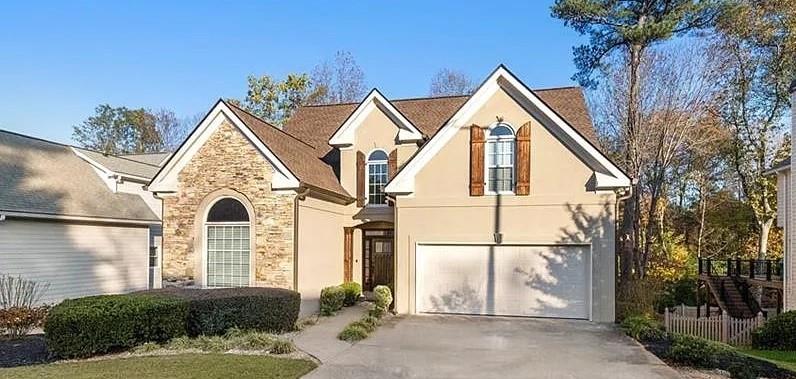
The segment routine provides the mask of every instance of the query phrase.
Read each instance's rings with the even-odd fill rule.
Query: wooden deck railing
[[[699,275],[714,276],[732,276],[767,281],[782,280],[783,266],[782,260],[757,260],[733,259],[716,260],[709,258],[699,258],[698,263],[698,269]]]

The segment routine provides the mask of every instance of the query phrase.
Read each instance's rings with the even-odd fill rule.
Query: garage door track
[[[675,371],[610,325],[603,325],[582,321],[445,315],[447,316],[409,316],[391,319],[369,338],[354,345],[323,364],[306,377],[310,378],[613,378],[679,378]]]

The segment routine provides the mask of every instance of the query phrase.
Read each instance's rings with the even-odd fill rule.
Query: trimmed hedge
[[[343,288],[345,296],[344,303],[345,306],[351,306],[356,304],[360,297],[362,292],[362,288],[360,284],[355,282],[345,282],[339,286]]]
[[[171,288],[144,292],[148,293],[157,293],[187,301],[189,310],[187,321],[187,333],[192,336],[203,335],[222,335],[232,328],[247,330],[270,331],[277,332],[289,330],[293,328],[298,317],[301,302],[299,293],[294,291],[276,288],[254,287],[205,289],[179,289]]]
[[[55,355],[67,358],[88,356],[132,347],[147,342],[162,342],[186,334],[186,320],[188,313],[188,304],[180,299],[158,296],[105,295],[88,297],[71,300],[66,300],[51,309],[44,326],[48,349]]]
[[[672,337],[672,342],[671,347],[667,354],[667,358],[676,363],[692,367],[705,368],[709,369],[714,368],[722,368],[727,367],[727,362],[734,362],[742,357],[731,347],[725,344],[711,341],[688,335],[677,334]]]
[[[374,302],[376,307],[386,311],[388,310],[393,301],[392,293],[389,287],[383,285],[379,285],[374,288]]]
[[[51,310],[44,328],[48,346],[55,355],[63,357],[84,357],[96,354],[125,349],[148,342],[162,342],[185,335],[221,335],[232,329],[267,331],[283,331],[292,329],[298,317],[301,297],[297,292],[283,289],[250,287],[246,288],[202,289],[184,289],[170,288],[123,295],[112,295],[96,296],[64,301]]]
[[[332,286],[321,289],[320,297],[320,313],[324,316],[331,316],[343,308],[345,301],[346,294],[344,289],[340,286]]]
[[[790,311],[777,315],[768,321],[753,333],[753,346],[760,349],[796,350],[796,311]]]

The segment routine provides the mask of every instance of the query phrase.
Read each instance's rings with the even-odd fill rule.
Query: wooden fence
[[[759,313],[757,317],[745,319],[739,318],[733,318],[725,313],[719,316],[703,317],[698,318],[694,317],[677,315],[666,309],[664,315],[664,324],[667,332],[690,335],[703,338],[714,341],[727,343],[734,345],[747,345],[751,344],[752,332],[764,323],[765,319],[762,313]]]

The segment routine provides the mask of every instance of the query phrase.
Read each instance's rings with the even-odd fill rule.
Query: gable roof
[[[107,186],[88,162],[76,155],[72,147],[70,146],[0,130],[0,192],[0,212],[102,219],[137,221],[155,223],[160,221],[140,196],[133,194],[115,193]]]
[[[152,153],[130,154],[126,154],[118,155],[118,157],[143,163],[160,167],[166,160],[171,154],[171,152],[161,152],[159,153]]]
[[[191,133],[175,153],[171,155],[149,184],[150,190],[154,192],[176,192],[176,176],[182,168],[199,149],[216,128],[227,118],[245,135],[275,168],[276,174],[272,186],[278,189],[297,189],[301,183],[333,194],[348,200],[352,199],[339,182],[332,167],[321,160],[316,150],[312,146],[273,126],[233,104],[219,100]]]
[[[390,101],[383,96],[378,90],[374,88],[346,119],[329,139],[329,145],[336,146],[347,146],[353,144],[356,130],[368,114],[374,111],[381,111],[399,127],[399,131],[397,136],[397,140],[403,142],[413,142],[422,141],[424,137],[423,133],[397,109],[393,105]]]
[[[313,146],[322,157],[327,154],[334,148],[327,143],[332,135],[354,111],[361,103],[345,103],[340,104],[301,106],[285,125],[284,130]],[[427,137],[434,135],[453,114],[468,100],[471,96],[446,96],[442,97],[414,98],[393,100],[389,102]],[[596,146],[597,140],[583,92],[579,87],[564,87],[533,90],[537,95],[559,113]]]
[[[523,108],[530,113],[558,139],[590,167],[594,170],[593,180],[597,189],[607,189],[628,187],[631,179],[597,148],[597,144],[587,139],[586,135],[593,135],[593,128],[581,131],[560,114],[561,110],[570,108],[562,107],[560,111],[553,108],[512,74],[505,66],[500,64],[453,115],[445,123],[430,140],[423,145],[416,153],[398,172],[387,185],[386,192],[397,194],[408,194],[414,192],[414,177],[456,133],[472,116],[493,95],[499,91],[504,91]],[[584,122],[586,118],[581,117],[579,122]]]
[[[230,108],[252,131],[266,146],[270,148],[299,180],[311,186],[350,198],[351,197],[341,185],[331,166],[322,161],[315,148],[284,131],[271,125],[259,118],[232,104],[227,103]]]
[[[73,147],[77,153],[83,155],[89,162],[99,166],[98,168],[114,173],[120,174],[146,180],[151,180],[160,168],[160,165],[144,163],[138,160],[134,160],[123,156],[116,156],[103,153],[82,148]]]

